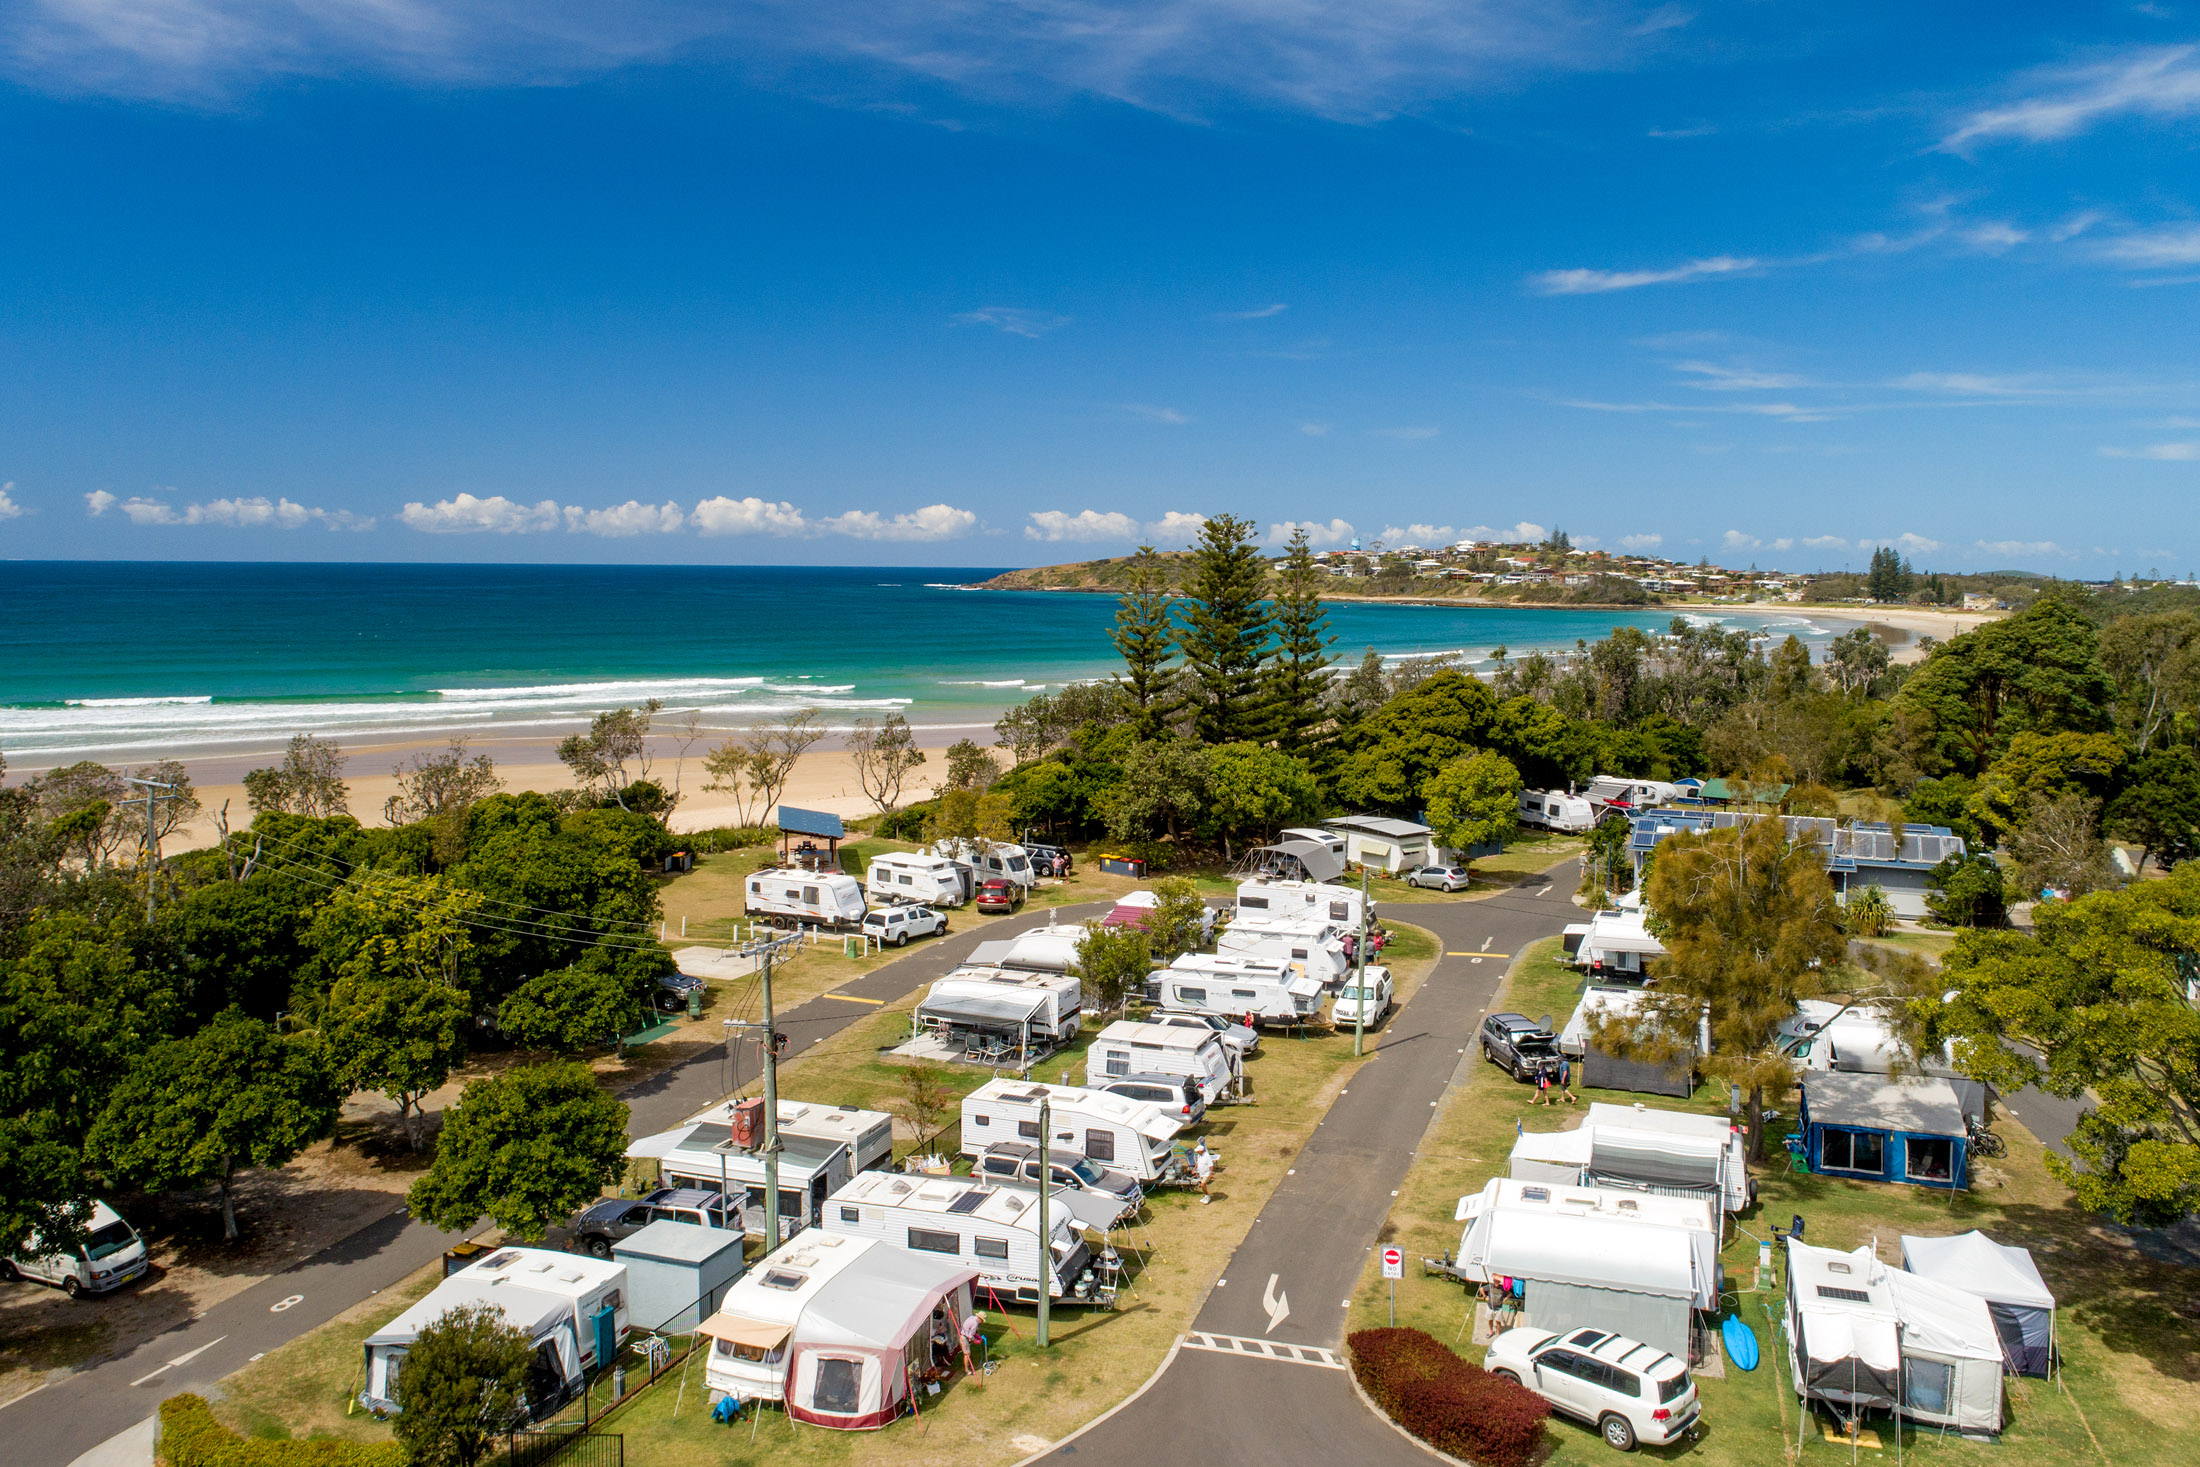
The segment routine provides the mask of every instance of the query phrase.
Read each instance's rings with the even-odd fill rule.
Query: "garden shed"
[[[1973,1082],[1932,1077],[1899,1079],[1868,1073],[1818,1072],[1803,1079],[1801,1115],[1803,1153],[1813,1173],[1951,1189],[1968,1186],[1968,1120],[1983,1116],[1984,1087]]]
[[[2008,1369],[2021,1375],[2046,1376],[2052,1371],[2056,1303],[2027,1250],[1997,1242],[1977,1230],[1951,1237],[1901,1237],[1903,1265],[1908,1272],[1964,1291],[1982,1299],[1987,1307]]]
[[[665,1334],[685,1334],[716,1311],[728,1287],[744,1273],[744,1233],[661,1218],[614,1244],[613,1257],[627,1268],[629,1316],[639,1328]]]

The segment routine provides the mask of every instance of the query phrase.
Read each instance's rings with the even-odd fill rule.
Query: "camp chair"
[[[1771,1230],[1774,1240],[1788,1239],[1802,1240],[1805,1230],[1805,1220],[1798,1214],[1793,1214],[1789,1229],[1783,1230],[1775,1227]]]
[[[1811,1169],[1809,1161],[1805,1137],[1801,1134],[1791,1134],[1784,1139],[1783,1145],[1788,1155],[1791,1172],[1809,1173]]]

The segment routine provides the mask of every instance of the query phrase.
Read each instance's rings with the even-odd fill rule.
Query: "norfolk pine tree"
[[[1253,522],[1226,515],[1207,519],[1192,558],[1177,640],[1192,676],[1196,734],[1203,744],[1221,744],[1259,737],[1263,711],[1260,684],[1269,627],[1265,605],[1266,569],[1253,538]]]
[[[1270,737],[1287,753],[1304,755],[1318,728],[1328,719],[1324,701],[1330,683],[1324,672],[1334,661],[1328,650],[1333,643],[1319,589],[1321,576],[1312,559],[1306,529],[1299,525],[1290,538],[1273,601],[1271,616],[1276,638],[1266,676]]]
[[[1174,599],[1168,589],[1166,571],[1153,546],[1140,546],[1132,562],[1129,587],[1122,595],[1110,639],[1125,662],[1124,689],[1135,710],[1133,723],[1138,741],[1160,738],[1175,707],[1170,696],[1173,679],[1168,664],[1175,651],[1175,634],[1171,618]]]

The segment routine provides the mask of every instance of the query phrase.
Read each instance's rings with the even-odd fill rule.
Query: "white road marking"
[[[294,1294],[283,1299],[270,1306],[270,1313],[277,1313],[284,1312],[302,1302],[304,1296]]]
[[[1264,1290],[1263,1305],[1269,1317],[1266,1332],[1271,1333],[1290,1313],[1287,1294],[1277,1291],[1278,1275],[1271,1274]]]
[[[197,1348],[172,1359],[154,1371],[132,1382],[133,1386],[143,1385],[169,1370],[187,1364],[226,1339],[225,1335]]]
[[[1256,1357],[1288,1363],[1340,1370],[1348,1368],[1335,1352],[1318,1347],[1295,1345],[1244,1337],[1196,1332],[1185,1337],[1184,1348]]]
[[[1481,950],[1486,953],[1489,949],[1494,939],[1493,937],[1486,937]]]

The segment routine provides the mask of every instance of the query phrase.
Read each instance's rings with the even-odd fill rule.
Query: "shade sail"
[[[736,1345],[765,1350],[775,1349],[793,1333],[793,1324],[760,1321],[719,1313],[704,1321],[697,1329],[698,1333]]]

